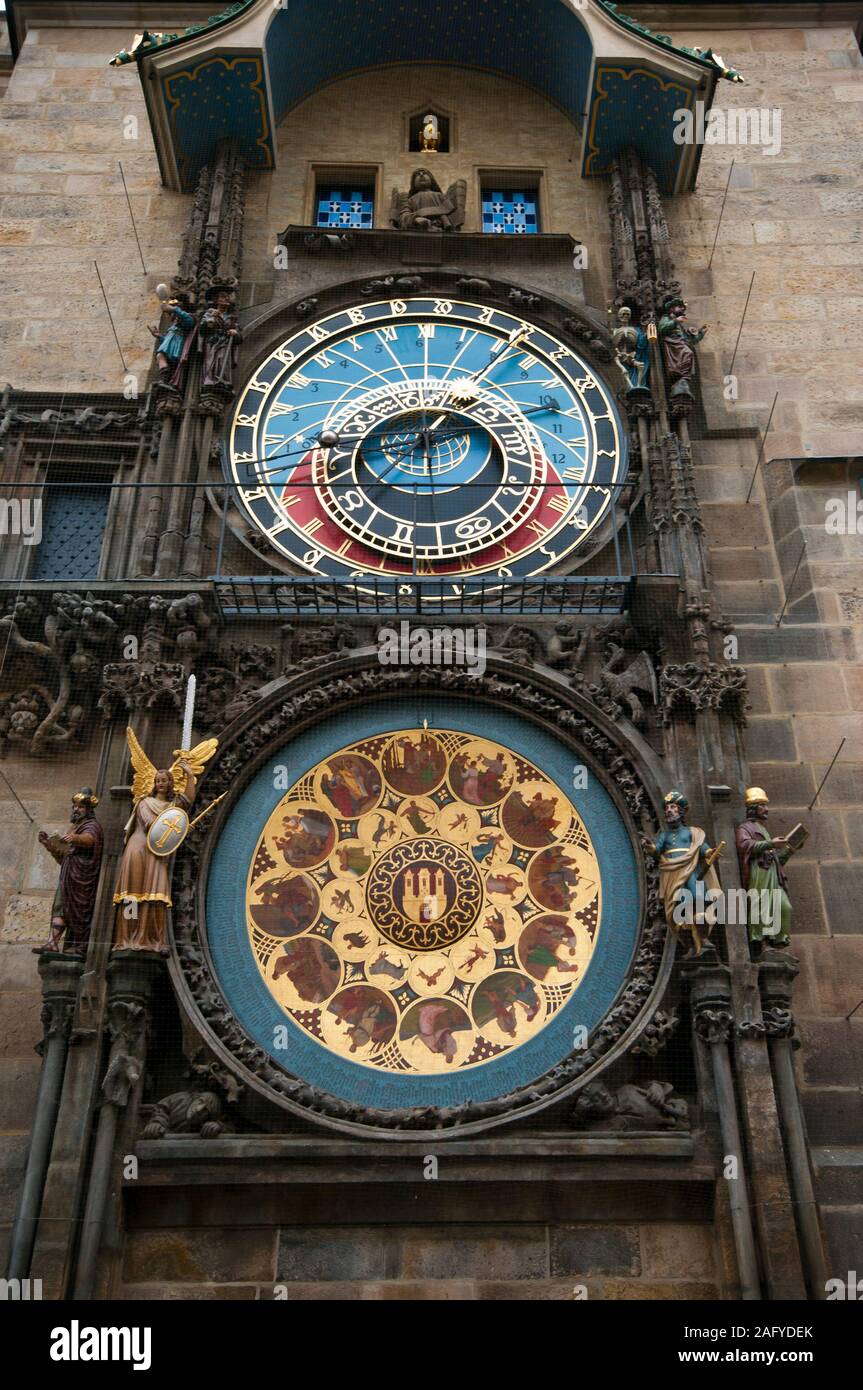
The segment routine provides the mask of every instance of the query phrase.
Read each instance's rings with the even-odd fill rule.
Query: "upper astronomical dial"
[[[546,459],[538,436],[516,406],[470,383],[425,378],[380,387],[363,394],[329,422],[340,443],[312,454],[312,473],[322,505],[344,530],[391,555],[432,561],[482,550],[513,532],[541,501]]]
[[[625,471],[624,440],[611,395],[576,353],[544,330],[507,311],[459,301],[417,296],[362,304],[336,312],[298,331],[268,356],[242,392],[231,428],[228,456],[231,477],[252,520],[282,554],[310,571],[356,579],[369,574],[529,574],[554,566],[576,548],[601,520]]]

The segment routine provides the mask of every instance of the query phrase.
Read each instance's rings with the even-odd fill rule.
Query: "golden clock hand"
[[[524,338],[528,330],[520,328],[512,331],[507,340],[505,347],[496,353],[492,353],[487,363],[480,369],[462,380],[461,385],[469,382],[479,384],[481,379],[490,369],[506,359],[508,355]]]

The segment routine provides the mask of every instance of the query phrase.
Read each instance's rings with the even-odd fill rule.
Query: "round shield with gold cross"
[[[172,805],[161,812],[152,823],[148,831],[147,838],[148,847],[153,854],[159,857],[167,857],[176,851],[183,842],[189,830],[189,818],[185,810],[178,806]]]

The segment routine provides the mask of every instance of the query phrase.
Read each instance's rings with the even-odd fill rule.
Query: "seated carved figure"
[[[428,231],[455,231],[463,225],[465,216],[466,180],[458,180],[444,193],[429,170],[421,168],[414,171],[408,192],[403,193],[397,189],[393,189],[391,218],[392,226],[405,230]]]
[[[223,1104],[219,1095],[212,1091],[194,1092],[175,1092],[155,1104],[151,1117],[141,1133],[143,1139],[161,1139],[168,1135],[189,1134],[198,1135],[203,1138],[212,1138],[224,1133],[232,1132],[232,1127],[223,1116]]]

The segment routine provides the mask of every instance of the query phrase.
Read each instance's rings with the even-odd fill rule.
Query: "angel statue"
[[[457,230],[463,225],[465,218],[466,180],[461,179],[452,184],[445,195],[428,169],[421,168],[414,171],[408,193],[403,193],[393,188],[391,215],[392,226],[405,230],[426,231],[448,231]]]
[[[188,813],[194,799],[198,776],[219,745],[215,737],[204,741],[191,750],[175,750],[171,769],[155,769],[130,726],[126,732],[133,770],[133,810],[125,829],[125,845],[118,868],[113,901],[117,910],[113,950],[145,950],[167,954],[166,909],[172,906],[168,855],[154,852],[147,834],[158,817],[173,805]]]

